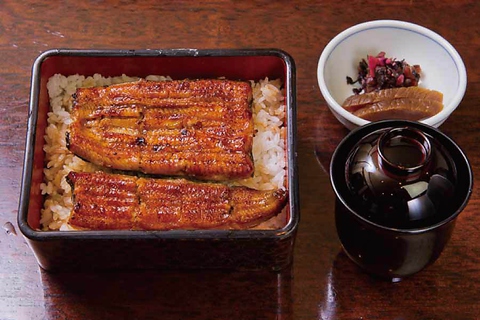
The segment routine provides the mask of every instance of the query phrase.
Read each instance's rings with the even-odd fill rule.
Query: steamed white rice
[[[91,172],[106,169],[85,161],[74,155],[67,149],[65,137],[68,126],[72,121],[70,115],[72,104],[72,94],[80,87],[92,87],[136,81],[140,78],[123,75],[118,77],[104,77],[99,74],[87,77],[80,75],[67,76],[56,74],[50,78],[47,84],[51,110],[48,114],[48,124],[45,134],[45,143],[44,147],[46,163],[44,170],[44,181],[41,185],[41,191],[45,198],[44,207],[41,212],[41,223],[43,230],[69,230],[67,223],[68,218],[72,209],[71,189],[65,178],[70,171],[78,171]],[[281,81],[265,79],[258,82],[251,81],[253,92],[253,110],[255,134],[253,140],[253,156],[255,168],[253,177],[235,182],[241,185],[260,190],[269,190],[277,188],[284,188],[286,163],[285,150],[285,129],[284,125],[285,113],[284,93],[281,88]],[[172,80],[168,77],[158,76],[147,76],[146,80],[161,81]],[[279,226],[275,221],[263,225],[269,227]]]

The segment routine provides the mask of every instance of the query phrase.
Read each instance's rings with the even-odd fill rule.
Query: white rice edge
[[[44,146],[45,158],[44,181],[40,186],[41,192],[45,197],[44,206],[41,211],[41,218],[40,222],[43,231],[56,230],[67,231],[72,229],[67,222],[73,206],[71,198],[71,189],[65,178],[70,171],[85,172],[101,171],[105,169],[85,161],[74,155],[67,149],[65,137],[68,126],[71,122],[70,113],[72,106],[72,94],[80,87],[104,86],[114,84],[137,81],[139,77],[130,77],[124,74],[117,77],[104,77],[98,73],[87,77],[78,74],[67,76],[56,74],[47,81],[47,88],[50,100],[50,111],[47,115],[48,124],[44,136],[45,142]],[[252,108],[255,134],[253,140],[252,154],[256,170],[251,178],[236,181],[235,185],[241,185],[260,190],[285,189],[286,169],[285,142],[286,130],[284,126],[285,112],[284,93],[281,88],[281,79],[271,80],[266,78],[257,82],[251,81],[253,97]],[[283,226],[286,216],[285,209],[281,214],[259,225],[254,229],[275,229]],[[152,81],[168,81],[170,77],[151,75],[145,78]]]

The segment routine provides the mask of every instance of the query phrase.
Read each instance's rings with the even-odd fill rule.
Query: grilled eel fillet
[[[67,176],[67,180],[72,187],[73,209],[68,222],[70,226],[80,229],[105,230],[112,229],[147,230],[196,229],[240,229],[252,227],[278,214],[286,204],[287,198],[286,191],[281,189],[277,190],[262,191],[241,187],[232,187],[219,183],[193,182],[182,178],[172,179],[141,178],[133,176],[106,173],[102,172],[89,173],[83,172],[70,172]]]
[[[254,166],[251,154],[253,139],[253,123],[251,107],[252,89],[248,82],[221,80],[207,80],[151,81],[141,80],[137,82],[112,85],[107,87],[79,88],[74,95],[72,119],[67,136],[67,145],[74,154],[95,164],[115,169],[163,175],[185,175],[207,180],[226,180],[249,177],[253,174]]]

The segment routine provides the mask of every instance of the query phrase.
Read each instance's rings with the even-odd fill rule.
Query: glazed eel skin
[[[243,187],[232,187],[216,182],[194,182],[183,178],[169,179],[148,178],[100,172],[91,173],[83,172],[70,172],[67,176],[67,180],[72,188],[73,209],[68,222],[72,228],[82,230],[163,230],[182,229],[186,230],[201,229],[243,229],[252,227],[280,213],[287,201],[286,191],[282,189],[265,191],[261,191]]]
[[[203,180],[227,180],[251,177],[254,170],[252,155],[253,131],[253,123],[251,107],[252,95],[251,85],[247,82],[215,79],[155,81],[140,80],[136,82],[113,85],[105,87],[79,88],[73,96],[74,100],[71,114],[72,120],[67,133],[67,147],[75,154],[83,159],[98,165],[120,170],[142,172],[148,174],[175,176],[188,176]]]

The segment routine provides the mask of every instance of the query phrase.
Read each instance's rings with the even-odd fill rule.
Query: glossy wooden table
[[[444,1],[329,1],[305,2],[164,1],[24,1],[9,0],[0,2],[0,161],[0,269],[0,319],[353,319],[480,319],[480,224],[478,187],[480,174],[480,71],[478,56],[480,52],[480,3],[474,0]],[[16,226],[16,220],[28,109],[30,72],[33,61],[41,51],[57,47],[78,48],[216,48],[275,47],[285,50],[294,57],[297,67],[298,124],[298,153],[300,174],[301,220],[292,268],[281,273],[191,272],[168,271],[48,274],[40,269]],[[333,214],[334,196],[328,180],[327,169],[332,150],[347,132],[330,113],[318,89],[315,70],[320,53],[329,40],[342,30],[356,23],[381,18],[401,19],[421,24],[440,33],[455,46],[463,58],[468,71],[468,86],[465,98],[458,109],[441,128],[463,148],[470,159],[475,176],[475,188],[469,204],[459,218],[452,239],[438,261],[427,269],[398,283],[390,283],[370,277],[357,268],[342,252],[335,230]]]

